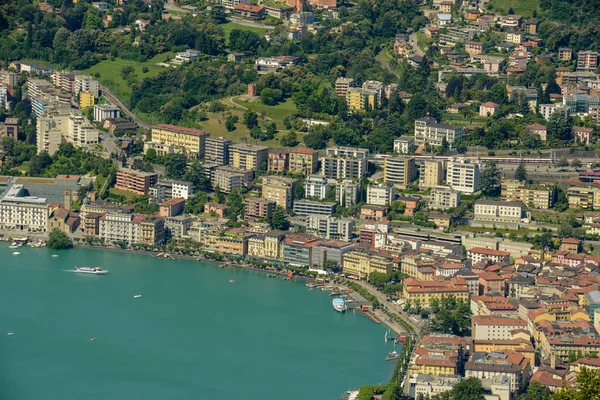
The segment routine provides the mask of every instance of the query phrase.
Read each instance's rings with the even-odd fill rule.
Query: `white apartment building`
[[[418,145],[428,144],[435,147],[442,145],[444,138],[451,148],[452,147],[456,139],[461,138],[463,133],[462,127],[458,126],[438,123],[434,118],[429,117],[426,117],[415,120],[415,143]]]
[[[399,138],[394,140],[394,153],[409,154],[413,152],[416,147],[415,144],[415,136],[402,136]]]
[[[369,150],[362,148],[353,148],[349,147],[335,146],[326,149],[326,156],[321,159],[321,174],[332,179],[360,179],[366,174],[368,167],[368,162]]]
[[[6,86],[0,85],[0,108],[4,108],[5,110],[9,110],[8,95],[8,87]]]
[[[555,103],[551,104],[539,104],[539,111],[546,120],[549,120],[552,115],[556,112],[564,114],[566,117],[569,113],[569,107],[562,103]]]
[[[325,199],[328,195],[330,191],[331,187],[326,177],[322,175],[311,175],[304,181],[305,189],[305,197],[316,197],[320,199]]]
[[[484,261],[490,261],[494,263],[503,264],[508,264],[510,261],[510,257],[511,253],[504,251],[479,247],[475,247],[467,250],[467,256],[472,262],[474,264]]]
[[[445,210],[457,207],[460,203],[461,199],[461,195],[460,192],[451,189],[451,188],[443,186],[439,186],[431,189],[429,208],[437,210]]]
[[[446,179],[446,183],[453,189],[462,193],[472,194],[480,190],[481,178],[480,167],[478,163],[463,159],[454,160],[448,161]]]
[[[472,335],[474,340],[508,340],[512,339],[511,331],[519,329],[527,329],[527,323],[519,318],[511,318],[485,315],[472,316],[473,330]]]
[[[377,185],[367,186],[367,204],[375,205],[388,206],[391,204],[394,199],[395,191],[394,187],[384,184]]]
[[[351,219],[345,219],[321,215],[309,215],[307,218],[307,232],[325,239],[336,239],[338,240],[351,241],[354,223]]]
[[[48,219],[50,215],[50,210],[46,203],[46,199],[32,196],[26,196],[25,187],[21,184],[12,184],[4,193],[0,199],[0,229],[7,230],[17,230],[33,232],[46,232],[47,228]]]
[[[336,183],[336,202],[343,207],[349,207],[358,204],[359,200],[360,188],[360,183],[357,181],[349,179],[346,179]]]
[[[68,128],[67,130],[66,141],[71,143],[76,147],[86,147],[86,146],[98,144],[98,130],[96,130],[82,114],[71,114],[68,120]]]
[[[94,105],[93,117],[95,122],[101,122],[108,119],[113,119],[120,118],[120,109],[116,105],[108,103],[109,104],[98,104]]]
[[[98,81],[94,80],[92,76],[88,75],[76,75],[74,85],[74,93],[77,94],[81,92],[85,92],[87,91],[93,94],[96,99],[99,95],[99,86]]]
[[[192,195],[196,194],[196,189],[192,183],[187,181],[172,181],[172,198],[182,198],[186,200]]]
[[[134,221],[134,215],[130,213],[122,213],[116,212],[114,213],[109,213],[100,219],[99,233],[99,237],[108,243],[112,243],[114,241],[123,241],[129,243],[140,243],[140,224]]]
[[[182,64],[187,62],[191,62],[197,60],[202,54],[200,51],[196,50],[188,50],[178,53],[174,59],[172,61],[173,63],[178,64]]]

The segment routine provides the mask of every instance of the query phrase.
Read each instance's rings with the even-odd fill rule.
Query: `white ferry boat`
[[[75,272],[80,273],[103,275],[108,274],[108,270],[104,270],[98,267],[87,267],[83,266],[85,267],[75,267]]]
[[[342,313],[346,311],[347,309],[347,307],[344,299],[342,298],[334,298],[332,302],[332,304],[335,310]]]

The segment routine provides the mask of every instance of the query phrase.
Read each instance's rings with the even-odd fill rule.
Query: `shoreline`
[[[177,260],[181,259],[190,261],[203,262],[210,264],[214,264],[220,268],[235,268],[249,270],[269,274],[276,274],[283,277],[288,275],[286,272],[275,269],[258,268],[247,264],[241,264],[225,261],[220,261],[205,259],[200,259],[194,256],[180,255],[175,255],[168,253],[169,257],[152,257],[157,258]],[[74,245],[74,248],[82,248],[102,250],[119,251],[127,253],[133,253],[152,256],[161,252],[153,252],[140,250],[126,249],[119,249],[111,247],[103,247]],[[375,316],[382,326],[390,329],[398,337],[408,335],[405,331],[398,329],[393,322],[388,321],[388,318],[383,318],[373,312],[371,314]],[[299,280],[312,283],[317,282],[315,278],[309,276],[291,275],[290,280]],[[353,290],[343,283],[336,283],[347,290]],[[360,312],[364,313],[361,309]]]
[[[229,261],[220,261],[201,258],[197,256],[193,256],[163,252],[169,257],[157,257],[156,254],[160,254],[161,252],[146,251],[137,249],[127,249],[111,247],[82,245],[73,243],[73,248],[97,250],[104,250],[145,255],[155,258],[160,258],[166,260],[182,260],[200,262],[204,262],[208,264],[213,264],[219,268],[236,268],[269,274],[274,274],[280,277],[287,277],[288,273],[278,269],[259,268],[248,264],[242,264]],[[376,316],[380,324],[388,328],[398,336],[406,335],[406,332],[398,330],[394,324],[389,322],[387,318],[383,318]],[[299,275],[292,275],[288,279],[302,281],[310,283],[317,283],[316,277]],[[337,283],[338,286],[342,287],[346,290],[353,290],[343,283]],[[31,248],[36,248],[31,246]]]

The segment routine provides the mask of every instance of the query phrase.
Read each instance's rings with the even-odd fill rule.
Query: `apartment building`
[[[159,245],[163,243],[165,238],[164,227],[164,220],[159,218],[149,216],[135,215],[131,213],[117,212],[107,214],[100,218],[99,237],[107,243],[119,242],[121,241],[130,244],[137,243],[155,245]]]
[[[445,140],[449,147],[452,148],[455,140],[462,138],[463,132],[462,127],[458,126],[438,123],[436,119],[430,117],[426,117],[415,120],[415,126],[414,124],[415,134],[415,143],[418,145],[423,145],[428,144],[435,147],[441,146]]]
[[[388,157],[384,160],[383,177],[383,182],[386,184],[405,187],[415,180],[417,175],[417,167],[416,169],[414,158],[403,156],[394,156],[392,157]]]
[[[358,249],[345,253],[342,257],[342,270],[344,274],[359,279],[363,280],[367,279],[372,272],[389,273],[393,272],[395,267],[392,261],[375,252],[362,249]]]
[[[550,104],[539,104],[539,112],[546,120],[550,120],[550,117],[555,113],[560,113],[566,117],[569,113],[569,108],[566,104],[560,103],[554,103]]]
[[[115,119],[120,118],[120,110],[117,106],[113,104],[108,103],[106,104],[98,104],[94,105],[93,117],[95,122],[100,122],[104,121],[108,119]]]
[[[504,395],[505,398],[514,398],[518,393],[522,391],[529,380],[531,373],[531,366],[529,360],[519,353],[511,352],[505,354],[498,352],[486,353],[474,352],[465,366],[465,377],[470,378],[498,380],[509,387],[509,393]]]
[[[463,28],[451,26],[446,26],[445,33],[441,33],[439,36],[440,43],[446,46],[453,47],[460,43],[465,43],[473,39],[475,33],[474,29],[467,28]]]
[[[205,156],[205,143],[209,133],[204,131],[167,124],[160,124],[153,127],[151,131],[151,141],[145,143],[145,152],[150,148],[154,148],[159,156],[173,153],[184,153],[190,158],[201,158]]]
[[[89,92],[94,98],[98,98],[99,94],[99,85],[98,81],[94,80],[92,76],[88,75],[76,75],[73,85],[73,91],[76,95],[82,92]]]
[[[289,150],[284,148],[278,148],[274,149],[270,149],[268,156],[267,171],[270,172],[281,173],[288,169],[289,165]]]
[[[205,162],[221,165],[227,165],[229,161],[229,148],[232,144],[232,140],[221,137],[207,137],[205,140]]]
[[[389,206],[394,199],[395,195],[395,187],[384,184],[379,184],[377,185],[371,185],[367,187],[367,204],[377,205],[384,206]]]
[[[65,139],[67,142],[71,143],[76,147],[86,147],[98,144],[99,133],[89,122],[87,118],[80,114],[71,114],[69,117],[67,122],[68,126]]]
[[[582,51],[578,53],[577,62],[577,71],[587,72],[585,71],[595,72],[598,66],[598,52],[592,51]]]
[[[569,187],[567,190],[568,201],[569,203],[569,208],[575,208],[592,210],[600,210],[600,188],[590,187]]]
[[[192,195],[196,194],[196,189],[192,182],[187,181],[173,180],[171,183],[172,192],[171,197],[176,198],[182,198],[186,200]]]
[[[508,201],[520,201],[530,207],[542,209],[549,209],[554,205],[553,190],[550,188],[539,186],[526,186],[525,184],[518,181],[505,181],[502,185],[502,196]]]
[[[263,258],[261,259],[279,260],[283,258],[283,241],[286,237],[283,233],[275,231],[271,231],[263,234],[258,234],[248,238],[248,257]]]
[[[305,189],[305,197],[315,197],[319,199],[326,199],[331,189],[328,179],[322,175],[311,175],[304,181]]]
[[[446,178],[446,183],[453,189],[462,193],[471,194],[479,191],[481,183],[480,167],[479,163],[464,159],[448,160]]]
[[[453,295],[458,299],[467,300],[469,296],[469,291],[466,281],[462,278],[458,277],[448,278],[441,280],[419,280],[411,277],[404,280],[403,297],[406,301],[410,301],[413,305],[417,302],[424,306],[429,306],[431,299],[445,297]]]
[[[287,209],[291,209],[294,195],[295,187],[298,181],[297,179],[275,176],[262,176],[262,197],[268,200],[273,201],[279,206]]]
[[[246,198],[244,201],[245,206],[244,211],[244,219],[249,220],[249,219],[266,218],[271,218],[276,205],[275,201],[271,201],[263,198]]]
[[[221,5],[225,8],[232,9],[233,9],[238,5],[242,4],[246,5],[250,5],[250,0],[219,0]]]
[[[158,179],[158,175],[154,173],[140,171],[127,168],[120,168],[117,172],[115,188],[135,193],[141,195],[148,194],[149,188],[157,183]]]
[[[437,210],[445,210],[457,207],[460,203],[461,199],[461,195],[460,192],[453,190],[448,187],[439,186],[431,189],[429,208]]]
[[[307,232],[316,236],[329,240],[334,239],[338,240],[351,241],[354,224],[352,219],[345,219],[322,215],[309,215],[307,219]]]
[[[322,164],[321,173],[328,178],[333,179],[360,179],[366,174],[368,167],[368,163],[369,149],[354,148],[337,146],[326,149],[326,155],[322,160]]]
[[[445,177],[444,161],[426,160],[423,164],[422,170],[420,176],[420,184],[421,188],[434,188],[441,184]]]
[[[180,239],[187,235],[192,223],[192,219],[190,217],[182,216],[176,216],[164,219],[165,240],[174,239]]]
[[[95,99],[92,93],[88,91],[84,91],[79,93],[79,106],[80,110],[85,110],[89,108],[94,106],[95,102]]]
[[[479,247],[475,247],[468,250],[467,254],[469,259],[475,264],[485,261],[490,261],[494,263],[503,264],[509,264],[510,260],[510,254],[509,252],[491,249]]]
[[[288,235],[283,242],[283,260],[284,264],[296,267],[302,267],[307,268],[312,266],[312,248],[323,241],[322,240],[311,236],[297,235]]]
[[[302,174],[306,176],[308,175],[315,174],[319,168],[319,152],[316,150],[304,147],[298,147],[289,150],[289,172]]]
[[[264,165],[266,170],[266,163],[268,156],[269,149],[265,146],[260,146],[243,143],[240,143],[229,146],[229,165],[234,168],[245,170],[258,171]]]
[[[557,57],[559,61],[570,61],[572,58],[572,50],[573,49],[569,48],[562,47],[558,49]]]
[[[68,92],[72,92],[74,89],[75,73],[71,71],[61,71],[55,70],[52,76],[52,82],[55,86],[60,88]]]
[[[228,166],[220,166],[213,171],[211,175],[211,183],[213,187],[217,188],[226,193],[230,193],[232,190],[242,188],[248,185],[252,181],[253,172],[235,168]]]
[[[226,254],[231,254],[239,256],[246,256],[248,253],[248,237],[245,235],[241,235],[229,233],[226,233],[217,237],[214,247],[219,253]]]
[[[185,206],[185,199],[179,198],[172,198],[165,201],[160,204],[159,213],[160,217],[173,217],[182,214],[184,210]]]
[[[357,180],[345,179],[336,183],[336,201],[340,206],[345,207],[349,207],[358,204],[361,190],[360,188],[360,184]]]
[[[394,140],[394,153],[410,154],[416,149],[414,136],[402,136],[399,138]]]
[[[48,220],[50,216],[50,209],[46,202],[46,199],[28,195],[26,188],[21,184],[13,184],[4,191],[0,198],[0,229],[5,230],[18,230],[32,232],[46,232]]]
[[[576,94],[563,94],[563,105],[568,106],[569,114],[573,115],[580,114],[588,114],[591,108],[600,106],[600,101],[597,95]]]
[[[49,82],[45,80],[31,77],[27,79],[27,95],[31,102],[32,111],[35,115],[37,119],[50,111],[54,111],[59,109],[63,110],[70,111],[71,107],[71,95],[64,93],[57,89]]]
[[[317,215],[330,216],[334,214],[336,209],[337,203],[333,202],[323,202],[313,201],[304,199],[294,201],[293,209],[296,215],[302,216]]]
[[[336,94],[340,97],[346,98],[348,91],[349,88],[353,87],[354,80],[350,78],[348,78],[340,77],[336,79],[335,84],[335,88]]]
[[[349,111],[367,111],[376,109],[381,100],[380,99],[378,90],[372,89],[368,89],[361,87],[349,87],[346,92],[346,101]]]

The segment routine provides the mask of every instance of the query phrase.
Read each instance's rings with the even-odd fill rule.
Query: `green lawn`
[[[507,14],[510,8],[512,8],[515,14],[524,16],[528,17],[532,15],[533,10],[537,10],[539,13],[540,7],[540,0],[491,0],[488,6],[488,10],[489,9],[502,14]]]
[[[221,102],[228,107],[228,111],[224,113],[208,113],[208,120],[199,122],[204,130],[210,132],[213,137],[218,136],[222,136],[236,142],[240,142],[240,139],[246,138],[249,143],[262,145],[270,147],[281,147],[279,138],[288,132],[278,132],[275,139],[267,141],[262,141],[251,138],[248,129],[242,122],[242,118],[245,111],[242,107],[251,109],[259,114],[259,121],[263,122],[260,114],[264,112],[265,117],[269,117],[275,122],[279,130],[286,130],[283,124],[283,119],[287,116],[295,112],[296,108],[292,100],[288,99],[287,101],[276,106],[267,106],[259,103],[255,103],[244,101],[237,97],[233,99],[240,106],[236,106],[227,99],[221,99]],[[240,120],[236,125],[236,129],[229,133],[225,127],[225,117],[223,116],[229,112],[234,116],[238,116]],[[301,143],[303,134],[298,132],[298,138]]]
[[[485,125],[486,118],[476,115],[467,119],[466,120],[461,113],[457,114],[452,114],[444,112],[443,115],[443,122],[446,123],[459,125],[464,126],[468,125],[481,126]]]
[[[132,199],[137,196],[136,194],[131,192],[111,187],[109,190],[109,197],[118,196],[124,196],[126,200],[128,200]]]
[[[233,22],[229,22],[224,24],[220,25],[223,29],[225,35],[226,43],[230,42],[229,41],[229,36],[232,30],[235,29],[246,30],[254,32],[262,36],[268,30],[273,28],[265,26],[265,28],[253,27],[235,23]]]
[[[173,57],[174,53],[171,52],[158,55],[147,61],[142,63],[134,61],[117,58],[113,61],[109,60],[105,60],[81,72],[85,74],[95,75],[96,73],[100,74],[99,81],[113,91],[125,104],[129,103],[131,93],[131,89],[128,85],[126,81],[121,78],[121,69],[126,66],[132,66],[135,70],[135,80],[138,81],[144,78],[156,76],[161,71],[165,68],[156,64],[165,62]],[[143,67],[148,67],[148,73],[143,73]]]

